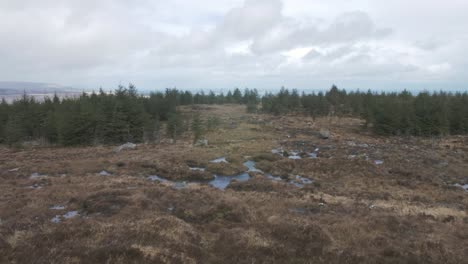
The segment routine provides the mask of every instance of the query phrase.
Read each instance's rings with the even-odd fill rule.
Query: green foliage
[[[440,136],[450,134],[468,134],[468,93],[432,93],[424,92],[414,95],[406,91],[399,93],[377,93],[353,91],[347,92],[334,86],[327,92],[323,92],[300,95],[297,91],[283,88],[276,94],[269,93],[260,97],[256,89],[245,89],[243,94],[237,87],[233,92],[217,94],[211,91],[207,95],[202,91],[194,94],[189,91],[180,91],[176,89],[168,89],[164,92],[153,92],[146,96],[140,95],[132,83],[128,87],[120,86],[113,92],[106,92],[100,89],[98,93],[84,94],[76,98],[67,98],[60,100],[57,95],[39,102],[26,94],[10,104],[3,99],[0,104],[0,143],[13,145],[29,140],[45,140],[50,143],[63,145],[116,144],[128,142],[159,142],[161,137],[161,123],[167,121],[167,134],[175,140],[190,128],[194,134],[194,140],[200,139],[205,129],[212,131],[222,124],[218,117],[208,117],[205,125],[197,115],[192,121],[176,113],[177,106],[196,104],[219,104],[228,103],[245,104],[248,112],[258,112],[257,106],[261,105],[260,111],[277,115],[292,113],[308,114],[314,117],[332,115],[362,117],[365,121],[365,127],[371,129],[377,134],[388,135]]]
[[[167,133],[170,138],[172,138],[174,143],[175,143],[178,137],[182,134],[183,130],[183,120],[180,114],[179,114],[175,112],[169,115],[167,125]]]
[[[459,94],[422,92],[415,96],[406,91],[399,93],[364,93],[358,91],[349,93],[334,86],[326,93],[313,93],[308,95],[304,94],[298,98],[297,92],[282,88],[277,95],[267,94],[262,99],[262,111],[278,115],[296,111],[301,111],[314,117],[330,115],[345,116],[356,116],[365,119],[365,127],[371,127],[375,133],[383,135],[400,135],[433,136],[452,134],[468,134],[468,93]]]
[[[212,116],[210,117],[208,117],[206,125],[207,129],[211,131],[215,130],[215,129],[221,125],[221,121],[218,117]]]
[[[192,121],[191,128],[192,131],[194,136],[194,143],[200,139],[201,139],[202,136],[204,132],[203,122],[199,115],[195,115]]]

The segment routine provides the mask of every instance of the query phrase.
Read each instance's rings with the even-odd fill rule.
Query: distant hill
[[[42,100],[46,97],[52,97],[56,93],[60,97],[75,96],[80,94],[81,90],[56,84],[49,83],[29,82],[6,82],[0,81],[0,98],[5,98],[9,102],[10,102],[22,96],[24,92],[38,100]]]

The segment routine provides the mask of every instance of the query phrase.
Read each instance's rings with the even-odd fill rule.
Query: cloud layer
[[[468,30],[464,26],[468,20],[464,14],[468,9],[466,1],[453,0],[448,3],[437,1],[374,1],[355,0],[351,1],[309,1],[293,0],[197,1],[105,0],[101,1],[87,0],[40,1],[28,0],[0,0],[0,59],[0,80],[55,82],[83,88],[114,87],[119,83],[133,82],[145,89],[173,87],[188,89],[216,89],[248,86],[262,89],[277,88],[283,85],[302,89],[327,87],[334,82],[343,87],[367,89],[391,88],[395,89],[410,88],[461,89],[468,79],[467,60],[463,54],[468,41]]]

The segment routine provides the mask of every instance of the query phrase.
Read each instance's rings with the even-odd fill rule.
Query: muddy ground
[[[213,131],[207,133],[208,146],[193,147],[190,134],[172,144],[165,140],[159,144],[139,144],[136,149],[114,152],[115,146],[72,148],[32,148],[18,149],[0,148],[0,263],[468,263],[468,193],[461,186],[468,183],[468,137],[450,137],[442,139],[429,139],[394,137],[378,137],[363,130],[361,120],[349,118],[323,118],[315,120],[301,116],[276,117],[268,115],[246,114],[244,106],[205,106],[181,109],[188,114],[198,112],[205,116],[218,116],[223,123]],[[214,175],[235,175],[248,171],[243,162],[255,161],[255,170],[248,172],[250,179],[246,181],[233,181],[223,190],[211,186]],[[330,131],[330,138],[324,139],[319,134],[325,130]],[[225,156],[227,162],[213,163],[209,161]],[[151,180],[150,175],[158,176],[165,181]]]

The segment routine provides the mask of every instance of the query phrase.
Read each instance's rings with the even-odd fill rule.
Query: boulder
[[[208,146],[208,140],[206,139],[199,139],[199,141],[198,139],[194,145],[197,146]]]
[[[133,143],[128,142],[114,149],[115,152],[119,152],[123,150],[130,149],[134,149],[138,146],[137,145]]]
[[[330,131],[328,130],[320,130],[319,134],[320,138],[325,139],[329,139],[330,137]]]

